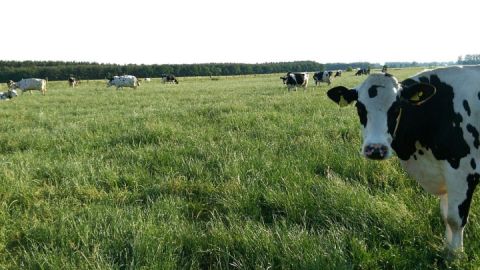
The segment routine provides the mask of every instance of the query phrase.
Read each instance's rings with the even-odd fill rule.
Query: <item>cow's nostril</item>
[[[377,160],[381,160],[386,158],[388,153],[388,147],[384,145],[380,144],[371,144],[364,147],[364,154],[367,158]]]

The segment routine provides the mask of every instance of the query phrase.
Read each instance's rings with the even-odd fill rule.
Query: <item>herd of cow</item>
[[[440,197],[440,213],[445,226],[445,237],[447,250],[455,252],[463,250],[463,232],[466,225],[474,191],[480,179],[480,66],[454,66],[430,70],[426,70],[401,82],[386,72],[370,74],[371,70],[358,70],[355,75],[369,74],[366,79],[359,85],[351,89],[341,86],[334,87],[327,92],[329,98],[342,107],[355,103],[362,130],[363,143],[361,152],[364,157],[374,160],[384,160],[396,153],[403,167],[428,192]],[[28,90],[39,90],[45,95],[47,81],[42,79],[23,79],[18,82],[9,82],[9,92],[1,94],[0,99],[7,99],[17,95],[15,89]],[[304,72],[296,73],[290,72],[281,78],[289,89],[299,86],[306,87],[308,82],[308,73]],[[108,81],[107,86],[126,87],[136,88],[140,84],[134,75],[113,76]],[[330,84],[332,77],[337,77],[343,74],[339,71],[316,72],[313,77],[316,84],[323,82]],[[164,82],[178,83],[175,77],[170,75],[162,78]],[[70,86],[75,87],[75,79],[71,77]]]
[[[284,76],[280,77],[285,85],[287,86],[288,90],[292,89],[297,90],[297,86],[306,89],[308,84],[309,78],[309,74],[306,72],[289,72]],[[329,86],[331,83],[333,78],[342,76],[342,70],[338,70],[334,71],[323,71],[314,73],[313,78],[317,87],[321,82],[327,83]],[[355,72],[355,76],[366,75],[370,75],[370,68],[360,68]],[[382,72],[386,72],[385,66],[382,70]]]
[[[22,92],[36,90],[40,91],[44,96],[47,90],[47,79],[29,78],[27,79],[22,79],[17,82],[10,80],[7,82],[8,90],[5,92],[0,92],[0,100],[8,100],[12,98],[17,96],[17,89],[20,89]],[[114,86],[118,89],[125,87],[128,87],[136,89],[140,84],[139,80],[136,76],[130,75],[123,75],[121,76],[114,76],[108,79],[107,87]],[[179,83],[175,76],[170,74],[165,74],[160,76],[163,83],[173,83],[177,84]],[[72,76],[70,76],[67,81],[70,87],[74,88],[82,82],[80,80]],[[143,81],[146,82],[150,82],[152,78],[144,78]]]

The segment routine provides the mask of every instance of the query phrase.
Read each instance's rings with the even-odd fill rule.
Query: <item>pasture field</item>
[[[86,81],[73,90],[64,82],[49,82],[47,96],[26,93],[12,100],[0,103],[0,269],[449,269],[480,269],[480,203],[475,195],[465,235],[465,255],[453,261],[444,261],[443,242],[444,226],[440,218],[438,199],[424,192],[400,167],[397,158],[382,162],[367,161],[360,156],[360,126],[354,107],[340,108],[326,97],[327,86],[313,87],[313,79],[307,91],[287,92],[277,74],[268,75],[204,78],[179,78],[180,85],[164,85],[157,79],[141,85],[137,90],[106,88],[103,81]],[[352,87],[365,79],[346,72],[332,84]],[[421,69],[393,70],[389,71],[402,80]]]

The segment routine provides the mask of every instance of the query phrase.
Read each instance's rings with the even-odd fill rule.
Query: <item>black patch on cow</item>
[[[428,77],[420,77],[419,81],[433,85],[437,91],[429,100],[418,106],[397,100],[388,111],[388,131],[393,135],[398,115],[396,107],[402,107],[402,115],[398,127],[396,135],[391,145],[400,159],[407,160],[417,151],[416,141],[424,148],[430,149],[437,160],[447,160],[452,168],[458,168],[460,160],[470,153],[470,149],[463,136],[463,132],[460,124],[463,120],[461,115],[454,111],[453,99],[454,97],[454,91],[453,87],[441,81],[437,75],[433,74]],[[407,79],[401,83],[407,86],[416,82],[412,79]]]
[[[355,105],[357,109],[358,117],[359,115],[360,123],[365,127],[366,127],[367,121],[367,111],[365,105],[359,101],[357,101],[356,105]]]
[[[418,151],[418,152],[420,155],[424,155],[424,152],[421,150]]]
[[[385,73],[385,76],[388,77],[393,77],[393,75],[388,73]]]
[[[472,169],[474,169],[475,171],[476,167],[476,163],[474,158],[472,158],[471,161],[471,165]]]
[[[480,178],[480,175],[477,173],[473,174],[469,174],[467,177],[468,188],[466,194],[466,199],[458,206],[459,214],[462,219],[462,227],[464,227],[467,222],[469,210],[474,190],[479,182]]]
[[[313,77],[317,85],[317,82],[322,81],[323,75],[324,72],[318,72],[316,73],[315,73]]]
[[[369,97],[372,98],[376,97],[378,94],[378,87],[380,86],[376,85],[372,85],[368,90]]]
[[[286,83],[288,85],[294,85],[294,86],[298,84],[296,79],[295,76],[287,76]]]
[[[413,158],[414,156],[414,160],[417,160],[417,157],[414,153]]]
[[[305,81],[305,74],[301,74],[295,73],[294,76],[295,74],[295,78],[298,85],[303,85]]]
[[[480,137],[480,135],[478,131],[475,127],[470,124],[467,124],[466,129],[467,127],[467,131],[471,133],[474,139],[474,147],[478,149],[480,145],[479,135]]]
[[[463,106],[469,117],[471,114],[471,112],[470,107],[467,100],[464,100],[463,102]]]
[[[478,94],[478,99],[480,99],[480,91]]]

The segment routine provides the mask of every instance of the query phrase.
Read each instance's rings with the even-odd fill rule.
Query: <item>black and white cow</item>
[[[78,83],[78,80],[74,77],[69,77],[68,82],[70,87],[74,88]]]
[[[139,85],[140,85],[137,78],[135,76],[131,75],[123,75],[121,76],[113,76],[115,77],[109,79],[107,83],[107,87],[114,86],[115,86],[118,91],[119,88],[128,87],[136,89]]]
[[[177,84],[179,83],[175,76],[170,74],[166,74],[161,76],[163,83],[173,83]]]
[[[10,89],[6,92],[0,92],[0,100],[9,100],[13,98],[18,96],[16,90],[12,89]]]
[[[287,87],[289,91],[294,88],[296,92],[297,86],[301,86],[302,87],[306,90],[308,84],[309,74],[306,72],[289,72],[285,75],[287,76],[280,77],[280,78]]]
[[[328,83],[329,86],[331,83],[331,77],[333,73],[330,71],[321,71],[323,72],[318,72],[314,73],[313,77],[316,86],[322,82]]]
[[[357,70],[355,74],[355,76],[367,75],[370,74],[370,68],[361,68]]]
[[[334,76],[335,77],[341,77],[342,74],[342,70],[337,70]]]
[[[356,106],[362,128],[363,139],[362,152],[365,157],[374,160],[383,160],[388,158],[395,152],[407,172],[428,192],[440,197],[440,212],[446,228],[445,236],[448,251],[463,251],[463,231],[466,224],[473,193],[480,179],[480,66],[457,66],[443,68],[422,72],[400,83],[392,75],[383,73],[370,75],[362,84],[350,90],[343,86],[335,87],[328,91],[328,97],[343,107],[356,101]]]

